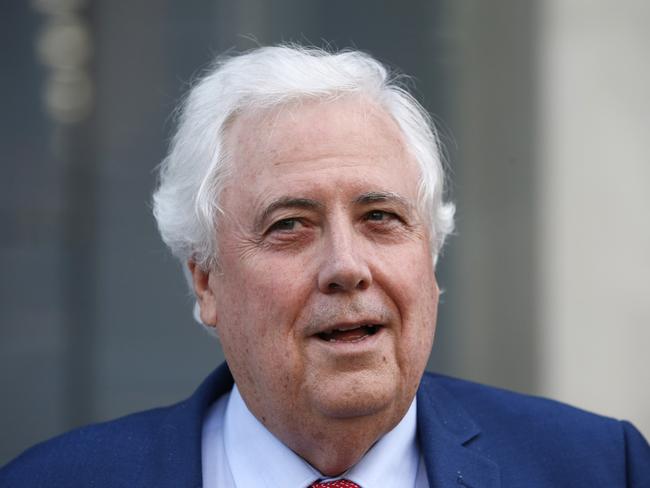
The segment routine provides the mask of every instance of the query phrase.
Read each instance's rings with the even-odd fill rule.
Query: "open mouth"
[[[330,342],[357,342],[365,339],[377,333],[381,326],[374,324],[366,324],[357,327],[340,329],[336,328],[326,332],[322,332],[316,335],[321,339]]]

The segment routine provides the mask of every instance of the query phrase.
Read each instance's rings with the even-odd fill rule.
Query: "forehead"
[[[347,184],[357,179],[357,186],[384,186],[371,189],[413,194],[417,191],[419,172],[417,165],[406,148],[401,131],[392,117],[377,104],[358,96],[349,96],[327,101],[303,100],[268,110],[247,111],[237,116],[230,126],[226,135],[226,146],[231,164],[232,183],[259,190],[280,186],[287,190],[286,186],[293,184],[320,186],[337,183],[343,178]]]

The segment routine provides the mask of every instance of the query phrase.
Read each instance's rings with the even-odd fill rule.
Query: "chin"
[[[338,374],[330,378],[322,378],[315,384],[310,396],[312,396],[312,404],[323,415],[330,418],[342,419],[376,415],[385,412],[389,413],[401,404],[400,398],[403,393],[398,386],[396,375],[376,374],[364,372]],[[410,404],[409,400],[406,407]]]

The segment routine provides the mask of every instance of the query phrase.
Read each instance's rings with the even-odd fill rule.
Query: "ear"
[[[213,327],[217,325],[217,307],[215,294],[210,285],[210,270],[205,271],[191,259],[188,263],[189,270],[192,276],[193,286],[194,290],[200,310],[200,316],[201,320],[205,325]]]

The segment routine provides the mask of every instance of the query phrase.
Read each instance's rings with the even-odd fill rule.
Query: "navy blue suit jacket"
[[[417,394],[418,414],[418,436],[431,488],[562,487],[579,488],[650,487],[650,446],[631,424],[590,414],[556,402],[522,395],[438,375],[425,374]],[[0,487],[48,487],[165,488],[198,487],[202,486],[201,451],[202,419],[209,406],[232,387],[232,375],[223,364],[198,389],[188,400],[172,406],[139,413],[113,421],[81,428],[33,447],[0,470]]]

